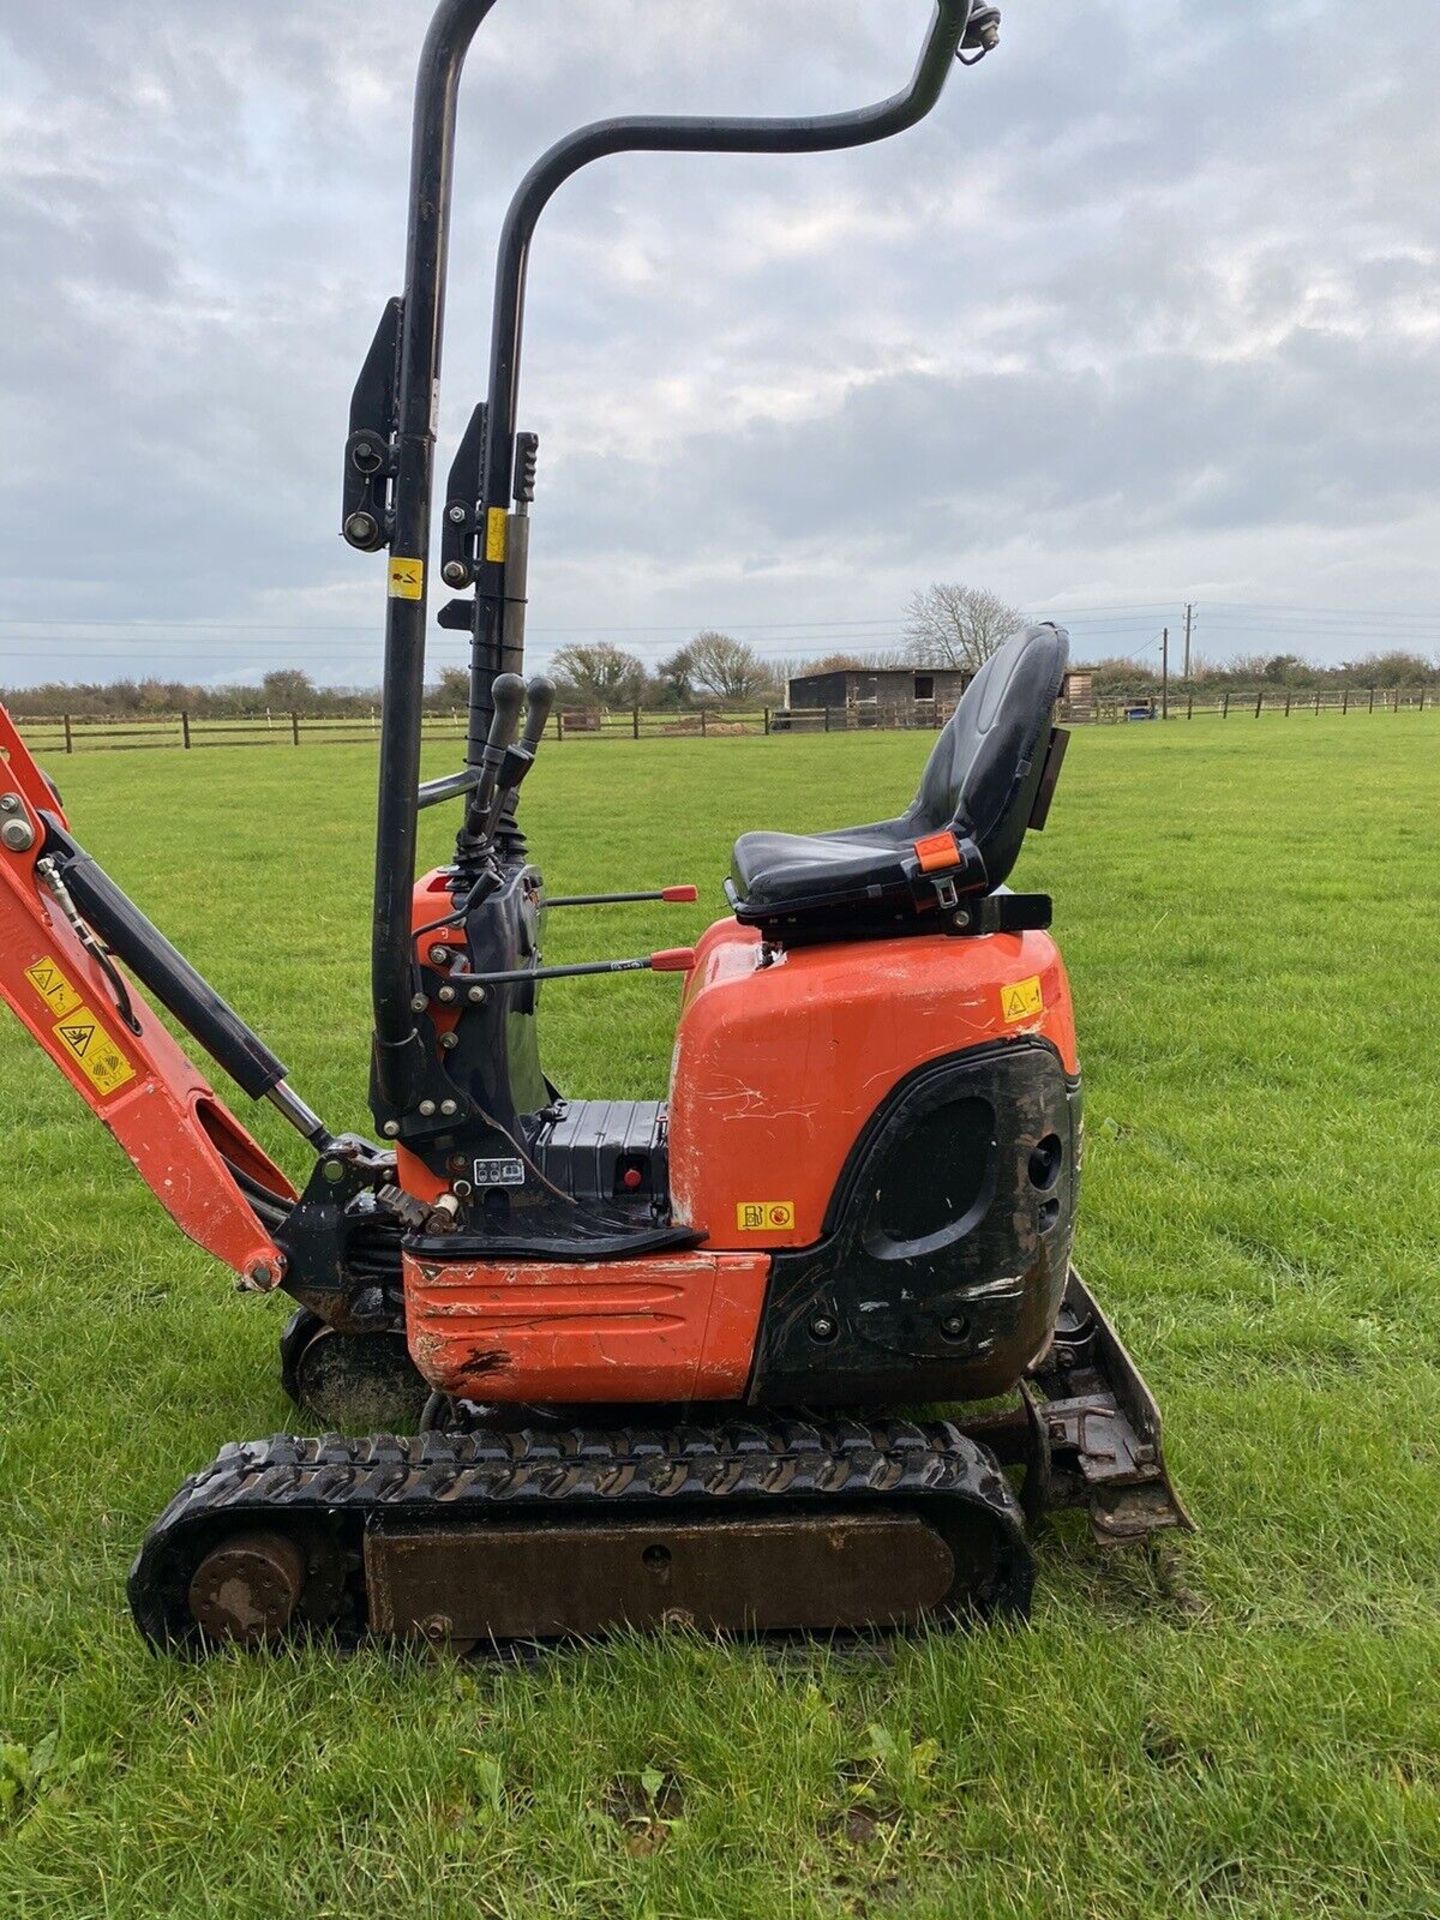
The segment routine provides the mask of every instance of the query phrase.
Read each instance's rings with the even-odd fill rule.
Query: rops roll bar
[[[416,88],[405,294],[388,306],[356,392],[346,461],[345,536],[357,548],[390,551],[381,733],[372,968],[375,1045],[374,1097],[388,1111],[407,1111],[418,1096],[427,1060],[412,1011],[411,905],[415,870],[437,393],[441,365],[458,90],[468,47],[497,0],[442,0],[426,36]],[[494,679],[523,665],[524,541],[510,542],[512,490],[516,483],[516,422],[528,256],[539,216],[557,189],[578,170],[603,157],[628,151],[793,153],[831,151],[877,142],[912,127],[934,108],[958,55],[994,45],[999,14],[974,0],[939,0],[910,85],[876,105],[851,112],[799,118],[625,117],[596,121],[561,140],[538,161],[519,186],[503,226],[496,279],[488,394],[461,451],[474,460],[475,484],[447,505],[448,583],[475,586],[467,774],[435,784],[448,795],[473,787],[490,724]],[[527,505],[532,475],[521,471],[520,499]]]

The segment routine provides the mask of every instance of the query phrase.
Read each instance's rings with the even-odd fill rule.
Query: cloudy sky
[[[544,442],[533,559],[532,654],[587,636],[612,638],[653,660],[703,625],[743,632],[771,656],[894,642],[910,592],[936,578],[969,580],[1072,622],[1084,652],[1141,651],[1194,600],[1202,652],[1293,649],[1343,659],[1397,642],[1440,653],[1440,44],[1433,0],[1094,0],[1008,0],[1002,51],[954,81],[929,122],[890,145],[838,157],[614,159],[565,188],[542,227],[532,278],[523,420]],[[0,683],[150,672],[212,682],[303,664],[320,680],[368,685],[378,672],[382,564],[338,540],[338,478],[350,389],[385,297],[400,290],[411,78],[429,7],[423,0],[79,0],[0,0],[0,386],[3,390]],[[503,0],[476,43],[463,103],[441,466],[484,378],[494,240],[509,192],[538,151],[578,120],[625,111],[824,111],[872,100],[904,82],[929,18],[929,0]],[[435,664],[461,658],[463,642],[436,634]]]

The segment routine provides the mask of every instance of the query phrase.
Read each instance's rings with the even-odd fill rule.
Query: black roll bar
[[[442,0],[427,34],[417,81],[393,468],[392,564],[384,662],[372,965],[375,1034],[374,1099],[389,1114],[412,1109],[428,1063],[412,1010],[411,913],[416,857],[429,548],[432,510],[436,400],[441,361],[458,90],[470,43],[498,0]],[[626,151],[794,153],[839,150],[882,140],[917,124],[936,104],[966,35],[973,0],[936,0],[934,18],[910,84],[889,99],[855,112],[796,118],[625,117],[594,122],[560,141],[531,169],[514,197],[503,228],[496,282],[480,523],[510,505],[527,265],[536,223],[552,195],[575,172],[600,158]],[[503,657],[504,565],[481,567],[472,658],[470,762],[475,765],[488,726],[493,680],[502,671],[518,671],[522,662]]]

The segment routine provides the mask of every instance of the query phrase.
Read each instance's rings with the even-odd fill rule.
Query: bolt
[[[459,1034],[452,1031],[440,1036],[440,1048],[446,1052],[454,1050],[459,1044]]]
[[[821,1315],[811,1322],[810,1331],[815,1340],[828,1341],[834,1338],[837,1331],[836,1323],[831,1317]]]
[[[347,520],[345,527],[346,537],[354,544],[363,546],[368,544],[375,539],[378,533],[378,526],[373,516],[365,513],[356,513]]]
[[[948,1338],[957,1339],[963,1336],[967,1330],[967,1322],[963,1317],[951,1315],[942,1322],[942,1331]]]
[[[462,561],[450,561],[445,564],[442,570],[442,576],[447,584],[461,589],[468,584],[470,577],[469,570]]]
[[[456,1197],[462,1199],[470,1198],[474,1190],[472,1184],[465,1180],[456,1180],[453,1184],[453,1191]]]
[[[446,1099],[441,1104],[440,1112],[446,1117],[454,1117],[459,1111],[458,1102],[453,1099]]]
[[[21,803],[18,796],[12,793],[7,793],[0,797],[0,811],[7,813],[14,813],[20,811]]]
[[[446,984],[438,990],[437,998],[442,1003],[448,1005],[455,1003],[458,998],[458,990],[452,985]]]
[[[956,913],[954,917],[954,923],[956,927],[961,929],[968,928],[971,923],[971,915],[967,912],[962,911]]]
[[[467,516],[467,510],[461,503],[455,503],[448,508],[448,517],[451,523],[457,525],[463,525]]]
[[[338,1184],[344,1180],[346,1172],[344,1164],[337,1160],[327,1160],[323,1166],[323,1178],[331,1184]]]
[[[385,1137],[394,1139],[399,1136],[401,1130],[398,1121],[391,1120],[384,1123],[382,1130]]]
[[[454,958],[454,950],[446,944],[437,943],[429,948],[428,957],[431,964],[437,968],[450,965]]]
[[[418,993],[411,997],[411,1010],[417,1014],[425,1012],[429,1004],[428,997],[422,993]]]
[[[245,1278],[256,1290],[268,1290],[273,1286],[275,1278],[273,1270],[269,1264],[263,1261],[253,1264],[246,1272]]]
[[[441,1644],[451,1636],[453,1629],[452,1619],[448,1615],[438,1614],[428,1617],[422,1624],[420,1630],[423,1637],[432,1644]]]
[[[426,1118],[433,1117],[437,1110],[435,1100],[425,1099],[420,1102],[418,1110],[421,1116]]]
[[[467,998],[470,1004],[477,1006],[483,1005],[487,997],[486,989],[480,985],[469,988]]]
[[[7,849],[15,853],[25,853],[34,845],[36,837],[34,830],[26,819],[13,818],[6,821],[0,829],[0,839]]]

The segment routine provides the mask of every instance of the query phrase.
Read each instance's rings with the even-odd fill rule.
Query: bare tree
[[[989,591],[957,583],[935,583],[912,598],[906,613],[907,656],[914,664],[962,669],[974,673],[1022,623],[1022,614]]]
[[[563,698],[587,707],[609,708],[633,705],[642,698],[647,680],[645,667],[637,657],[609,643],[594,645],[572,645],[559,650],[553,657],[550,670],[558,684]]]
[[[686,650],[690,659],[690,673],[697,688],[721,700],[739,702],[755,699],[774,689],[774,675],[751,646],[719,632],[709,631],[697,635]]]

